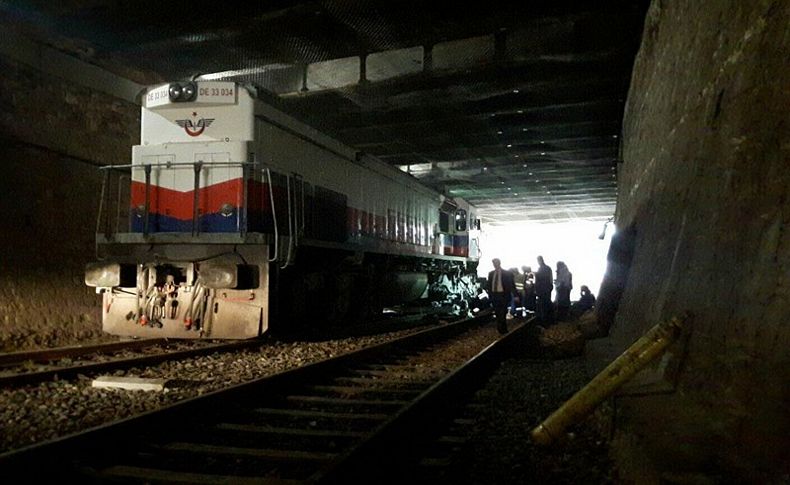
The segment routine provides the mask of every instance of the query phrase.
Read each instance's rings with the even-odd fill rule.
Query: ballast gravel
[[[269,342],[258,348],[238,352],[222,353],[168,362],[147,368],[136,368],[115,371],[112,375],[172,379],[174,385],[163,392],[131,391],[91,387],[93,376],[80,375],[76,380],[51,381],[32,386],[0,390],[0,453],[79,431],[98,425],[155,409],[185,399],[329,358],[364,347],[388,341],[415,331],[406,330],[377,335],[319,342]],[[489,331],[490,336],[493,341],[493,332]]]
[[[372,336],[319,342],[268,342],[260,347],[238,352],[221,353],[167,362],[147,368],[134,368],[116,371],[110,375],[173,379],[175,386],[161,392],[129,391],[91,387],[94,376],[81,375],[75,380],[51,381],[31,386],[0,390],[0,451],[6,451],[75,432],[108,422],[159,408],[174,402],[321,360],[364,347],[387,341],[411,332],[403,331]]]

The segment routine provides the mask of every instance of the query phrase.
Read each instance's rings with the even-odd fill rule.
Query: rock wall
[[[94,236],[101,183],[98,165],[128,163],[132,144],[139,143],[139,108],[132,104],[45,74],[0,56],[0,160],[3,166],[0,181],[0,210],[3,226],[0,236],[0,243],[4,249],[0,254],[0,350],[5,351],[37,346],[73,344],[101,336],[99,314],[100,298],[83,283],[84,264],[94,257]]]
[[[644,459],[667,477],[671,469],[730,482],[789,478],[790,468],[790,275],[790,33],[790,3],[785,0],[723,0],[715,2],[669,1],[654,0],[649,10],[627,102],[623,130],[623,162],[619,169],[618,230],[631,230],[633,248],[610,338],[617,353],[657,322],[689,312],[688,339],[673,346],[669,360],[680,369],[672,393],[618,398],[618,423],[622,443],[644,452],[631,463]]]

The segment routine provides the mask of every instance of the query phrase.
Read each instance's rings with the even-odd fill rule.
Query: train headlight
[[[226,203],[221,206],[220,210],[220,214],[224,217],[229,217],[233,216],[235,212],[235,208],[232,204]]]
[[[175,83],[170,85],[169,90],[169,97],[171,101],[179,101],[183,93],[183,90],[180,84]]]
[[[192,101],[196,98],[197,90],[197,85],[193,82],[182,82],[180,83],[171,83],[168,90],[169,98],[172,102],[187,102]]]
[[[136,266],[131,264],[124,264],[104,262],[88,263],[85,270],[85,282],[87,286],[105,288],[122,286],[123,287],[131,287],[136,286]]]
[[[182,86],[182,95],[185,101],[190,101],[194,99],[197,91],[194,83],[187,83]]]
[[[226,289],[235,288],[238,283],[238,268],[236,264],[222,263],[202,263],[199,268],[199,276],[203,285],[209,288],[216,289]]]

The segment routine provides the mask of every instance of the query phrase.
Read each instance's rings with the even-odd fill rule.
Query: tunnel
[[[507,330],[524,327],[525,339],[490,381],[501,386],[472,408],[500,431],[480,430],[456,449],[487,463],[467,470],[453,460],[446,483],[785,483],[790,480],[790,280],[790,118],[790,3],[780,0],[673,2],[661,0],[478,2],[459,4],[408,1],[136,2],[65,0],[55,3],[13,0],[0,2],[0,120],[1,200],[0,335],[2,355],[148,339],[266,341],[296,320],[282,355],[298,353],[297,367],[314,359],[288,346],[304,338],[317,357],[334,357],[358,344],[312,349],[324,331],[362,332],[362,321],[404,319],[442,325],[450,318],[486,316],[491,336],[500,315]],[[586,386],[659,326],[672,325],[672,339],[546,446],[529,433]],[[60,435],[57,424],[39,422],[50,399],[71,391],[92,400],[90,379],[83,378],[69,391],[56,391],[53,383],[0,389],[2,454]],[[100,425],[85,403],[47,413],[60,420]],[[533,294],[536,278],[548,283],[548,299]],[[151,410],[130,397],[135,414]],[[280,361],[273,349],[259,360]],[[579,305],[589,292],[596,303]],[[25,429],[43,429],[30,440]]]

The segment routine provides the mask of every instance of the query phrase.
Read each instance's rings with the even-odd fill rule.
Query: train
[[[256,86],[224,81],[179,81],[150,87],[142,93],[140,144],[132,147],[131,164],[102,166],[103,178],[96,231],[96,260],[86,266],[85,283],[102,295],[102,330],[113,335],[142,337],[241,339],[258,337],[275,328],[306,325],[322,328],[358,321],[379,314],[388,306],[418,300],[464,309],[477,293],[476,267],[480,257],[480,216],[476,208],[463,199],[447,197],[427,187],[408,174],[368,154],[349,147],[265,102]]]

